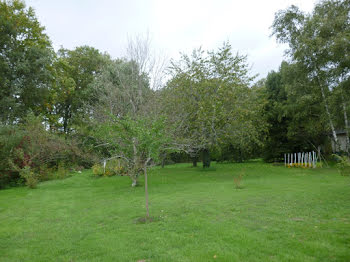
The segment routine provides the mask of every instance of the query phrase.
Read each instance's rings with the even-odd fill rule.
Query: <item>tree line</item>
[[[183,160],[192,161],[194,166],[201,159],[205,168],[210,167],[210,161],[242,161],[255,157],[262,157],[267,161],[281,161],[283,153],[318,149],[327,152],[328,133],[338,144],[337,129],[345,130],[347,139],[347,154],[349,150],[349,61],[350,36],[349,1],[320,1],[311,14],[304,14],[296,6],[277,12],[272,27],[272,32],[279,42],[290,44],[287,53],[289,60],[283,62],[277,72],[271,71],[266,78],[258,81],[251,74],[247,57],[233,50],[230,42],[225,42],[216,50],[195,49],[191,54],[183,54],[177,61],[172,60],[167,67],[165,60],[153,50],[149,38],[136,37],[129,40],[126,57],[115,59],[93,47],[81,46],[71,50],[62,48],[55,52],[43,27],[38,21],[32,8],[27,8],[22,0],[0,1],[0,122],[1,186],[20,179],[21,170],[28,166],[44,180],[48,168],[56,168],[60,165],[90,167],[104,159],[118,159],[124,166],[136,186],[139,174],[147,173],[147,167],[151,165]]]

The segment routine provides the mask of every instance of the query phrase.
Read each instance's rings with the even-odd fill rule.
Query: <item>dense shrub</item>
[[[25,184],[31,189],[36,188],[37,185],[39,181],[38,176],[35,172],[33,172],[29,166],[26,166],[19,171],[21,178],[23,178],[25,180]]]
[[[15,128],[11,126],[0,126],[0,189],[8,185],[15,185],[20,178],[19,172],[10,167],[10,163],[9,161],[14,152],[15,147],[19,144],[24,135],[23,131]]]
[[[96,176],[103,176],[104,174],[104,169],[102,165],[100,164],[94,164],[92,167],[93,174]]]
[[[333,155],[337,162],[337,164],[336,165],[341,175],[345,176],[349,176],[350,174],[350,160],[348,156],[340,156],[335,154]]]
[[[57,179],[63,179],[70,176],[69,174],[70,172],[68,171],[63,163],[59,163],[57,169],[56,173],[55,174]]]
[[[20,170],[26,167],[30,167],[32,172],[36,174],[37,181],[41,181],[59,178],[64,178],[69,173],[64,169],[74,166],[82,166],[88,168],[95,162],[96,157],[92,154],[83,150],[78,141],[64,137],[49,132],[45,128],[40,117],[36,117],[32,114],[27,117],[25,122],[21,124],[10,126],[0,126],[0,188],[20,183]],[[60,168],[59,164],[63,165]]]

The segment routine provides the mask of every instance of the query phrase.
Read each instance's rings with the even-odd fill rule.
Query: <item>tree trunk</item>
[[[326,100],[326,98],[323,86],[320,83],[320,81],[318,81],[319,83],[322,96],[322,97],[324,101],[325,108],[329,123],[331,128],[332,134],[335,144],[335,151],[337,148],[338,144],[338,140],[336,132],[334,126],[329,109],[328,104]]]
[[[146,217],[149,218],[149,207],[148,192],[148,184],[147,173],[147,169],[145,165],[144,169],[145,181],[145,196],[146,212]]]
[[[133,167],[133,172],[135,172],[134,177],[132,177],[132,187],[133,187],[137,186],[138,182],[138,163],[139,165],[138,160],[137,153],[136,142],[136,138],[134,138],[132,139],[133,145],[133,155],[134,153],[133,159],[134,169]]]
[[[69,130],[68,123],[70,117],[69,106],[70,108],[69,104],[66,104],[65,107],[65,109],[63,121],[63,125],[64,133],[67,134],[68,134]]]
[[[164,168],[165,164],[166,157],[166,153],[163,153],[161,154],[162,158],[161,163],[161,167]]]
[[[344,98],[342,95],[342,100],[343,100],[342,102],[344,118],[345,129],[346,137],[346,151],[349,156],[350,153],[350,148],[349,131],[349,126],[347,114],[346,109],[346,101],[345,103]]]
[[[197,167],[198,156],[195,156],[193,157],[192,158],[193,167]]]
[[[210,162],[211,162],[210,158],[210,154],[209,149],[204,149],[202,152],[202,158],[203,164],[203,168],[209,168],[210,166]]]
[[[243,157],[241,148],[239,148],[239,163],[243,163]]]
[[[131,178],[132,180],[132,187],[136,187],[138,184],[137,176]]]

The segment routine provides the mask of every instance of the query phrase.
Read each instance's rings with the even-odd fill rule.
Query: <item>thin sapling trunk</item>
[[[145,196],[146,212],[146,217],[149,218],[149,206],[148,191],[148,183],[147,172],[147,168],[146,164],[144,168],[145,182]]]

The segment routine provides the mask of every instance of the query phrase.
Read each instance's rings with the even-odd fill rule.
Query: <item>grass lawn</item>
[[[131,180],[127,177],[94,178],[90,170],[66,179],[40,183],[37,189],[31,190],[24,187],[0,190],[0,262],[33,261],[144,261],[280,261],[350,261],[350,178],[339,175],[335,169],[323,169],[309,170],[297,168],[290,169],[254,161],[242,164],[214,164],[212,169],[191,168],[189,164],[170,165],[164,168],[154,168],[149,175],[150,214],[156,218],[154,222],[142,224],[136,220],[145,215],[144,187],[131,188]],[[243,189],[235,189],[233,179],[243,168],[246,174],[242,182]]]

